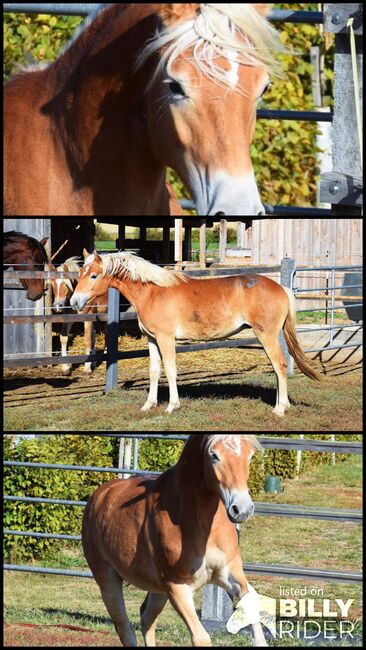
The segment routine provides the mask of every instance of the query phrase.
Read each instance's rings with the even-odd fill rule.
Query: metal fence
[[[236,275],[250,273],[279,273],[281,285],[292,289],[297,297],[309,298],[309,293],[322,293],[320,297],[327,301],[326,307],[307,308],[296,312],[330,312],[330,324],[296,328],[297,333],[325,332],[330,336],[322,347],[311,347],[304,352],[321,352],[351,348],[356,349],[362,346],[362,325],[347,324],[337,325],[335,321],[335,311],[342,309],[359,309],[361,319],[363,302],[361,294],[357,303],[357,296],[342,295],[345,290],[362,293],[362,282],[336,285],[336,274],[347,272],[354,273],[362,270],[362,265],[342,266],[296,267],[296,261],[285,257],[281,262],[281,266],[265,267],[237,267],[225,269],[189,270],[185,273],[191,277]],[[107,337],[108,341],[107,353],[97,353],[86,355],[57,356],[40,354],[32,357],[23,354],[19,357],[4,358],[4,367],[33,367],[45,365],[58,365],[63,363],[106,362],[106,392],[112,390],[117,384],[118,361],[130,358],[143,358],[149,355],[149,350],[118,352],[118,332],[120,321],[136,321],[136,313],[120,313],[119,291],[113,288],[108,290],[108,313],[87,315],[77,314],[59,314],[24,316],[4,316],[4,323],[14,324],[26,322],[34,323],[47,322],[68,322],[107,321],[108,325]],[[247,347],[263,349],[256,337],[177,345],[176,353],[239,347]],[[299,274],[311,271],[321,271],[330,273],[330,281],[322,286],[309,289],[298,289],[296,282]],[[77,277],[77,273],[61,272],[31,272],[5,271],[4,276],[6,281],[15,277],[32,277],[57,278]],[[294,366],[293,359],[289,354],[282,332],[280,333],[280,343],[287,360],[289,374],[293,373]],[[336,339],[337,335],[349,332],[349,338],[344,342]],[[345,303],[340,306],[335,305],[340,299]],[[335,295],[341,290],[341,296]]]
[[[318,568],[265,564],[245,563],[244,568],[248,575],[264,575],[276,577],[298,578],[351,583],[355,585],[362,585],[362,573],[356,571],[348,572],[336,569],[324,570]],[[280,516],[343,522],[362,523],[362,510],[331,508],[316,508],[256,502],[256,512],[262,516]],[[30,467],[57,470],[89,471],[122,474],[143,475],[148,473],[137,469],[138,441],[147,439],[186,440],[189,435],[153,434],[97,434],[103,437],[132,438],[135,443],[134,469],[87,466],[77,466],[61,464],[4,461],[4,467]],[[361,442],[329,441],[259,436],[260,441],[265,449],[297,450],[349,454],[362,454],[363,446]],[[202,621],[209,627],[219,626],[222,622],[227,621],[232,611],[232,603],[225,591],[213,585],[209,585],[204,591],[202,606]],[[61,569],[51,569],[46,567],[11,564],[6,563],[3,567],[8,570],[91,578],[92,573]],[[87,506],[85,501],[66,500],[8,495],[4,495],[4,501],[20,501],[32,503],[46,503],[82,507]],[[78,541],[82,538],[78,535],[60,535],[30,531],[5,529],[3,534]],[[156,475],[160,472],[148,472]]]
[[[355,81],[357,77],[357,67],[361,69],[362,63],[362,3],[325,3],[324,12],[275,10],[270,14],[269,19],[275,23],[323,24],[325,31],[335,34],[334,84],[334,114],[317,111],[297,111],[263,110],[258,111],[258,118],[302,121],[333,122],[333,171],[326,173],[322,176],[320,188],[320,200],[324,203],[331,203],[331,209],[291,207],[285,206],[266,206],[266,214],[274,216],[317,216],[362,215],[362,200],[361,145],[358,134],[361,127],[358,116],[359,112],[355,92]],[[97,4],[87,3],[4,3],[4,11],[9,12],[42,13],[72,15],[87,15],[96,8]],[[357,55],[350,57],[350,31],[347,25],[350,18],[353,19],[354,41]],[[192,201],[182,201],[184,209],[195,209]],[[362,92],[360,87],[358,98],[361,102]]]

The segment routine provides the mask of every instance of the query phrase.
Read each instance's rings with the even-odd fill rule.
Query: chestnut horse
[[[176,363],[175,340],[211,340],[227,338],[237,333],[249,325],[263,346],[277,376],[277,396],[274,414],[282,416],[290,405],[287,393],[287,363],[280,346],[278,338],[282,329],[290,352],[302,372],[310,378],[319,380],[319,374],[311,367],[302,350],[296,335],[295,324],[296,315],[295,300],[291,291],[266,277],[253,274],[203,279],[193,279],[182,273],[163,269],[128,252],[99,256],[95,251],[80,271],[79,282],[71,300],[72,306],[79,311],[87,303],[106,291],[106,287],[115,287],[127,298],[136,311],[141,331],[148,336],[150,357],[150,392],[142,410],[146,411],[157,405],[157,393],[162,357],[169,385],[170,398],[167,412],[171,413],[180,406],[176,381]]]
[[[71,313],[70,301],[77,283],[77,279],[53,279],[51,284],[54,298],[53,305],[53,309],[58,313]],[[85,305],[82,311],[82,314],[107,313],[108,306],[108,290],[102,295],[97,297],[95,303],[90,303]],[[86,354],[90,355],[95,353],[95,331],[94,322],[90,321],[84,321],[84,341]],[[77,262],[78,257],[72,257],[56,268],[54,265],[49,264],[49,270],[63,272],[72,272],[79,273],[80,268]],[[62,356],[67,356],[68,352],[68,341],[73,322],[67,322],[62,325],[60,337]],[[72,366],[65,363],[61,365],[63,375],[68,376],[71,374]],[[85,362],[84,370],[86,374],[91,374],[93,370],[93,366],[92,362]],[[84,260],[90,255],[84,248]]]
[[[137,645],[135,632],[127,617],[122,590],[124,580],[148,592],[140,611],[142,632],[147,646],[155,646],[156,620],[169,600],[190,630],[193,646],[210,646],[211,642],[196,613],[193,597],[196,591],[209,582],[222,587],[233,597],[241,599],[241,606],[249,616],[257,646],[267,646],[260,621],[258,594],[248,583],[243,570],[235,524],[244,522],[254,514],[254,506],[248,491],[249,463],[259,443],[253,435],[222,435],[194,434],[189,437],[177,465],[156,478],[150,476],[110,481],[99,487],[89,499],[83,518],[82,538],[85,555],[122,644],[129,647]]]
[[[10,231],[3,234],[4,245],[3,248],[3,259],[4,269],[8,269],[12,267],[15,271],[45,271],[48,261],[48,257],[44,247],[48,240],[48,236],[39,241],[23,233],[14,231]],[[45,290],[45,283],[44,279],[30,278],[19,279],[22,285],[27,291],[26,296],[29,300],[36,301],[43,297]]]
[[[30,67],[5,85],[5,215],[145,216],[182,215],[182,211],[166,181],[167,166],[173,168],[192,195],[199,215],[258,215],[264,212],[255,180],[249,151],[255,128],[257,104],[269,82],[270,75],[278,70],[274,54],[281,48],[277,33],[266,19],[270,4],[115,3],[99,7],[54,63]]]

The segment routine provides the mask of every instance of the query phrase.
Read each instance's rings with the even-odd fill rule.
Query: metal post
[[[296,265],[295,260],[288,258],[284,258],[281,262],[281,285],[291,289],[291,285],[293,273],[295,271]],[[280,346],[283,352],[288,365],[288,375],[294,375],[294,362],[292,357],[289,353],[282,330],[279,337]]]
[[[119,291],[113,287],[108,290],[108,316],[107,339],[107,361],[106,384],[105,392],[107,393],[117,385],[117,372],[118,350],[119,315]]]
[[[333,171],[322,174],[320,190],[322,203],[331,203],[333,212],[339,215],[362,215],[362,176],[361,151],[362,145],[359,141],[354,82],[354,71],[351,52],[351,33],[347,25],[349,18],[354,18],[353,26],[355,37],[359,87],[358,91],[359,101],[362,107],[362,65],[363,61],[362,48],[362,3],[326,3],[324,7],[325,23],[325,31],[335,33],[334,82],[334,111],[332,135],[333,145]]]
[[[207,631],[210,632],[224,628],[226,624],[233,612],[233,606],[231,598],[225,590],[215,585],[210,584],[204,588],[202,598],[202,608],[201,621]]]

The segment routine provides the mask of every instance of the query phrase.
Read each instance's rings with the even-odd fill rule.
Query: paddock
[[[149,385],[148,361],[146,357],[118,360],[117,388],[105,395],[105,373],[104,364],[98,366],[90,379],[85,377],[82,366],[75,368],[71,377],[62,377],[59,367],[5,369],[6,389],[4,393],[5,431],[19,430],[26,431],[83,431],[113,430],[126,431],[204,431],[208,430],[219,431],[273,431],[274,425],[277,431],[362,431],[362,364],[349,362],[346,367],[341,360],[327,363],[327,374],[320,387],[298,373],[289,380],[289,396],[295,407],[290,409],[284,421],[274,422],[271,407],[275,401],[275,387],[272,368],[262,350],[235,347],[223,350],[190,352],[178,356],[180,391],[184,407],[167,418],[163,407],[168,395],[168,387],[164,376],[159,395],[162,403],[149,417],[140,412],[140,407],[146,397]],[[132,354],[143,354],[146,343],[133,337],[124,337],[124,349]],[[83,339],[81,334],[74,339],[70,349],[72,356],[83,352]],[[97,337],[97,350],[104,350],[104,336],[100,333]]]
[[[239,230],[241,244],[234,252],[240,256],[229,266],[228,246],[223,247],[226,261],[201,270],[187,263],[183,268],[194,277],[223,274],[262,273],[297,291],[298,333],[303,346],[322,368],[325,378],[332,386],[331,409],[326,399],[322,402],[322,386],[315,387],[307,380],[297,375],[290,378],[290,397],[294,385],[293,399],[299,414],[299,421],[290,411],[287,427],[277,430],[300,430],[311,423],[314,431],[341,426],[341,430],[351,430],[350,409],[341,409],[342,403],[337,400],[337,386],[342,381],[352,403],[353,420],[359,424],[362,347],[362,287],[360,276],[361,267],[354,263],[361,258],[361,220],[299,220],[262,220],[247,224],[243,235],[241,224]],[[60,362],[78,364],[87,361],[106,362],[105,391],[115,389],[110,399],[117,399],[116,412],[120,416],[108,426],[157,430],[161,424],[160,406],[149,420],[143,420],[137,412],[137,399],[145,391],[147,375],[146,340],[121,338],[118,349],[117,326],[112,324],[114,334],[106,356],[102,342],[98,339],[96,355],[86,356],[77,336],[72,343],[69,357],[59,357],[57,353],[49,354],[47,350],[57,349],[48,336],[51,321],[84,320],[82,316],[53,315],[38,309],[30,316],[24,316],[23,305],[12,300],[14,294],[24,301],[21,290],[6,290],[5,324],[12,336],[6,337],[5,378],[7,382],[6,401],[6,426],[17,428],[30,427],[47,430],[55,424],[47,411],[34,410],[34,400],[55,401],[56,420],[62,431],[77,426],[86,430],[92,426],[87,400],[98,400],[98,414],[108,408],[108,400],[103,398],[104,362],[86,385],[76,366],[71,378],[65,382],[60,376]],[[192,409],[192,420],[187,422],[179,413],[171,423],[163,426],[202,430],[211,425],[236,430],[246,426],[260,431],[260,423],[269,428],[274,425],[262,410],[273,400],[274,384],[269,375],[264,353],[257,349],[258,342],[250,330],[226,341],[179,346],[178,365],[184,398]],[[119,322],[137,327],[134,313],[120,313],[118,301],[110,305],[112,314],[99,316],[113,324]],[[16,334],[18,328],[26,328],[36,334],[36,352],[27,346],[19,347],[21,340],[32,341],[31,337],[18,338]],[[287,257],[278,265],[279,256],[297,251],[303,266]],[[242,249],[247,252],[248,266],[242,268]],[[273,264],[260,267],[254,263],[262,259]],[[81,254],[80,245],[67,253]],[[165,399],[166,387],[164,383],[159,398]],[[64,406],[71,401],[74,406],[69,413]],[[24,227],[12,220],[11,227]],[[324,326],[319,323],[320,316],[325,317]],[[10,277],[15,278],[17,272],[9,272]]]
[[[354,489],[347,489],[343,473],[331,480],[332,474],[315,471],[311,475],[317,477],[321,490],[316,494],[309,487],[306,476],[297,480],[286,481],[285,497],[256,502],[257,516],[242,535],[242,554],[247,573],[261,593],[271,592],[286,579],[286,585],[309,585],[321,591],[332,599],[342,597],[355,598],[356,612],[360,612],[358,600],[361,596],[362,575],[359,571],[361,555],[361,536],[356,527],[362,520],[361,502],[362,494],[361,483],[355,484]],[[13,596],[11,605],[22,602],[20,585],[25,583],[22,575],[29,573],[26,591],[28,595],[34,591],[33,608],[36,612],[42,601],[37,573],[43,574],[41,593],[47,592],[49,609],[40,610],[37,622],[40,629],[44,622],[57,624],[56,639],[66,638],[65,623],[74,627],[74,638],[79,635],[85,640],[84,646],[93,639],[96,645],[104,645],[103,638],[97,636],[104,621],[96,611],[97,599],[89,593],[90,580],[80,581],[80,577],[90,577],[87,572],[79,570],[80,564],[75,565],[76,556],[68,554],[67,566],[72,566],[72,570],[64,568],[67,555],[60,554],[61,567],[37,566],[6,564],[5,568],[19,573],[6,573],[5,592],[6,600],[10,606],[8,589],[13,585]],[[259,438],[265,449],[310,450],[332,453],[362,454],[362,443],[342,441],[335,435],[336,441],[312,439],[277,438],[272,435]],[[230,615],[227,603],[222,610],[220,594],[210,592],[211,586],[197,605],[202,611],[202,616],[209,629],[220,628]],[[46,467],[61,475],[66,470],[101,472],[103,468],[35,462],[27,468]],[[137,460],[134,456],[133,467],[122,454],[118,468],[104,467],[106,473],[143,474],[136,468]],[[179,624],[172,628],[170,617],[162,619],[161,631],[167,624],[167,639],[175,645],[180,645],[182,639]],[[25,496],[5,497],[20,502],[41,502],[42,496],[28,496],[25,489]],[[43,532],[5,529],[7,535],[19,534],[42,538]],[[135,608],[142,596],[133,590],[128,592],[129,607]],[[52,596],[60,585],[58,615],[56,619]],[[85,501],[73,498],[65,505],[79,509],[85,506]],[[352,535],[354,553],[343,558],[343,549],[349,548],[346,541]],[[288,535],[278,540],[278,521],[282,521]],[[270,549],[264,542],[259,546],[253,542],[257,539],[260,530],[264,541],[269,535]],[[338,537],[339,547],[329,544],[329,532]],[[135,440],[135,450],[140,439],[153,438],[157,436],[139,434]],[[216,645],[224,644],[228,637],[218,635]],[[32,624],[34,613],[29,608],[26,619]],[[286,561],[281,563],[281,549],[286,549]],[[277,544],[272,545],[271,539],[277,529]],[[233,645],[245,645],[238,636]],[[181,435],[173,435],[171,439],[186,439]],[[302,556],[302,566],[298,566],[298,553]],[[315,556],[312,535],[317,540]],[[68,594],[69,602],[64,601],[62,594]],[[107,436],[120,437],[119,434],[103,434]],[[80,537],[73,535],[70,539],[77,541]],[[51,498],[49,504],[60,502]],[[14,634],[14,625],[13,630],[7,629],[8,634]],[[51,628],[46,639],[52,638]],[[43,646],[42,636],[37,636]],[[46,536],[57,538],[53,533]],[[5,463],[12,466],[12,460]],[[20,463],[19,467],[28,463]]]

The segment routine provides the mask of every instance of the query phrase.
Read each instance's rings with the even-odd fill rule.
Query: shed
[[[82,251],[84,247],[91,251],[94,246],[94,220],[88,217],[74,218],[53,217],[49,218],[3,218],[3,232],[15,230],[29,235],[39,240],[46,236],[50,238],[46,247],[52,256],[66,241],[66,244],[54,259],[56,265],[61,263],[70,256],[77,255],[82,256]],[[5,355],[18,354],[50,353],[52,344],[51,328],[42,323],[35,325],[29,324],[4,325],[4,351]],[[44,314],[46,298],[33,302],[26,299],[24,290],[15,280],[12,286],[4,290],[4,304],[5,314],[25,315]]]

